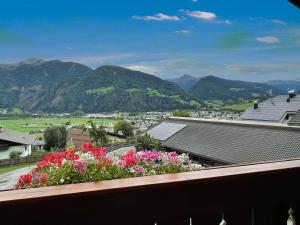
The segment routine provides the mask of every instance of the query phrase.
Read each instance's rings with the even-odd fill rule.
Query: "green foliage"
[[[146,132],[146,134],[139,136],[136,137],[136,143],[135,147],[138,151],[143,150],[147,150],[154,149],[158,150],[162,148],[161,147],[160,142],[154,139],[148,134]]]
[[[178,110],[176,111],[174,111],[173,114],[174,117],[191,117],[191,113],[187,111],[179,110],[181,111]]]
[[[14,151],[10,152],[9,158],[12,159],[17,159],[21,157],[22,153],[21,151]]]
[[[115,88],[112,86],[108,87],[102,87],[95,89],[90,89],[86,90],[86,93],[89,94],[107,94],[114,91]]]
[[[121,131],[124,136],[127,137],[134,136],[133,130],[134,132],[134,128],[131,124],[124,120],[118,120],[114,125],[114,132],[117,133],[120,131]]]
[[[105,128],[103,124],[103,123],[99,126],[95,125],[92,120],[89,120],[88,123],[90,124],[91,128],[84,128],[85,131],[86,129],[89,133],[90,137],[92,141],[95,145],[103,147],[103,146],[107,146],[109,142],[109,140],[106,130],[105,132]]]
[[[242,102],[237,102],[230,104],[226,104],[221,108],[223,109],[233,111],[240,112],[244,112],[245,110],[253,105],[253,101],[240,101]]]
[[[65,127],[59,126],[54,126],[46,129],[45,128],[44,134],[44,138],[46,145],[45,144],[45,149],[49,151],[50,150],[52,149],[57,150],[64,148],[66,146],[67,138],[67,132]]]

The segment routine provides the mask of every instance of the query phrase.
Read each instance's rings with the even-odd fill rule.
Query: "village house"
[[[247,109],[241,116],[241,120],[264,121],[268,121],[272,122],[285,123],[289,124],[289,123],[300,109],[300,96],[294,91],[289,91],[287,95],[281,95],[267,100],[260,103],[254,102],[253,106]]]
[[[34,145],[37,149],[42,149],[44,142],[36,139],[36,137],[32,135],[25,133],[16,132],[7,130],[0,128],[0,160],[2,159],[6,159],[10,158],[11,151],[12,152],[20,152],[20,157],[25,157],[32,154],[31,153]]]

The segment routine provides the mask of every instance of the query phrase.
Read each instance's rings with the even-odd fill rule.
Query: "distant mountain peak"
[[[187,74],[185,74],[177,78],[173,79],[170,79],[168,80],[176,84],[184,90],[186,91],[190,91],[189,90],[198,80],[198,78],[192,76]]]
[[[186,74],[185,74],[183,75],[180,77],[179,76],[179,80],[180,78],[185,79],[198,79],[190,75]]]

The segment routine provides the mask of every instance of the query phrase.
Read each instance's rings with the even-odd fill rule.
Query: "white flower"
[[[78,160],[82,160],[91,161],[95,160],[95,158],[90,152],[80,153],[82,152],[79,153],[80,159]]]
[[[64,179],[62,177],[60,180],[61,185],[62,184],[64,183]]]

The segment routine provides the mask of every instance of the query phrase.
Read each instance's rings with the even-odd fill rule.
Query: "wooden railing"
[[[115,180],[92,183],[77,184],[24,190],[0,192],[0,219],[11,225],[16,224],[47,224],[122,225],[153,225],[156,221],[157,225],[188,225],[191,216],[194,224],[216,225],[220,223],[222,214],[229,225],[250,225],[254,224],[269,225],[280,225],[287,224],[288,210],[292,203],[296,220],[300,222],[300,190],[299,186],[300,172],[300,160],[286,161],[215,168],[194,172]]]
[[[14,159],[6,159],[0,160],[0,167],[2,166],[13,165],[25,163],[30,163],[37,162],[42,160],[44,156],[42,154],[41,156],[37,156],[23,157],[18,158]]]

